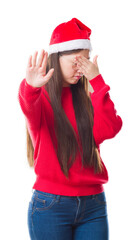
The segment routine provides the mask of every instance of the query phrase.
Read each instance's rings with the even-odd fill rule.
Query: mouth
[[[83,76],[74,76],[74,78],[79,79]]]

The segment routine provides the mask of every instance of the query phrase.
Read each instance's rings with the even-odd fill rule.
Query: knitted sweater
[[[54,194],[69,196],[83,196],[101,193],[104,191],[103,184],[107,183],[109,179],[107,170],[104,163],[101,159],[104,169],[102,173],[94,174],[93,169],[94,168],[88,167],[81,168],[82,164],[79,150],[76,156],[74,163],[69,170],[69,179],[67,179],[61,169],[54,146],[56,140],[54,128],[54,117],[52,108],[49,102],[44,95],[43,92],[49,97],[47,92],[44,87],[44,86],[36,88],[28,84],[25,78],[20,83],[18,94],[18,100],[22,111],[24,115],[28,130],[30,134],[34,149],[34,171],[36,175],[36,179],[32,188],[38,190]],[[95,142],[100,154],[100,145],[104,140],[113,138],[120,130],[123,123],[121,117],[117,113],[109,94],[110,87],[105,82],[101,74],[89,81],[94,91],[95,92],[90,92],[90,96],[94,110],[94,117],[93,134]],[[63,87],[61,96],[62,100],[62,106],[73,128],[78,136],[78,131],[72,100],[72,93],[70,87]]]

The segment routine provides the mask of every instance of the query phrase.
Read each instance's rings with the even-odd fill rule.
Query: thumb
[[[93,62],[96,66],[97,65],[97,61],[98,55],[97,55],[93,58]]]
[[[51,68],[48,72],[44,78],[45,83],[47,83],[52,76],[54,71],[54,68]]]

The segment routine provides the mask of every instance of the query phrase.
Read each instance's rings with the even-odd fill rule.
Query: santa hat
[[[76,18],[72,18],[70,21],[62,23],[56,27],[52,33],[49,45],[48,55],[49,54],[60,52],[69,50],[82,49],[89,49],[90,52],[92,49],[91,43],[90,41],[91,29],[89,28]]]

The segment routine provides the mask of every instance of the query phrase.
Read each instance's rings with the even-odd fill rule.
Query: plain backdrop
[[[51,34],[54,28],[59,24],[71,20],[74,16],[92,29],[91,40],[93,49],[91,59],[97,54],[99,70],[105,81],[111,88],[109,92],[118,114],[123,119],[123,126],[120,132],[113,139],[105,140],[100,147],[102,158],[107,168],[109,176],[109,181],[104,186],[107,200],[110,240],[140,240],[140,234],[139,230],[140,222],[139,218],[140,214],[140,132],[140,84],[140,26],[139,1],[120,0],[116,1],[111,0],[85,1],[50,1],[40,0],[8,1],[6,0],[0,3],[0,90],[0,164],[0,214],[1,222],[0,239],[5,240],[9,239],[22,240],[29,240],[27,224],[27,212],[28,206],[32,193],[32,189],[35,179],[35,175],[33,169],[29,167],[26,154],[26,143],[25,120],[17,99],[18,90],[20,82],[25,78],[25,73],[29,55],[36,51],[40,54],[41,48],[48,52],[48,46]]]

